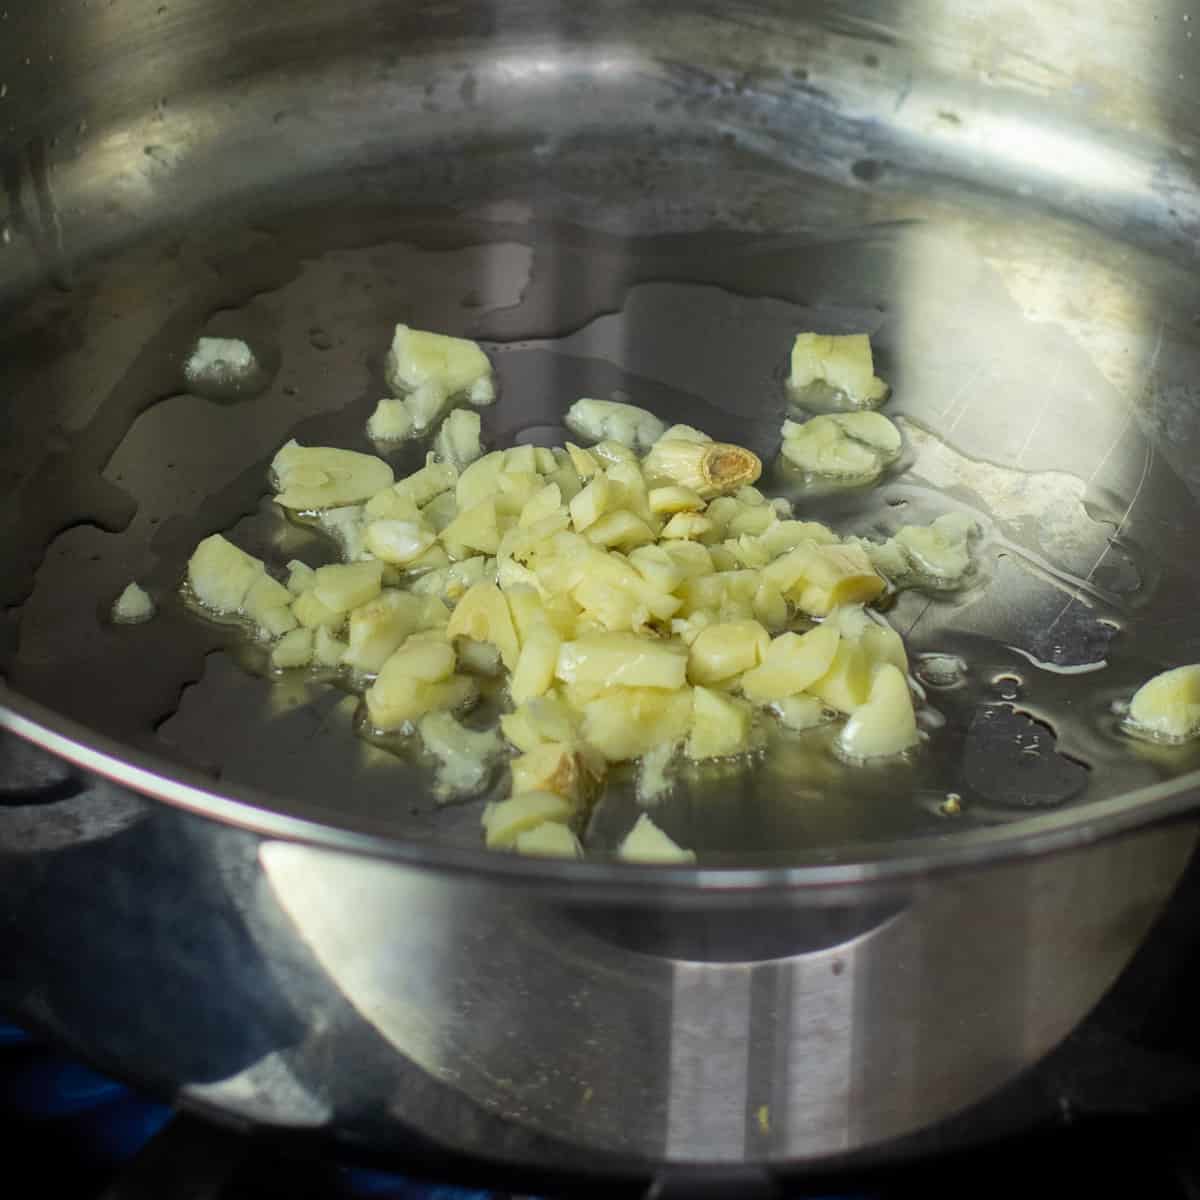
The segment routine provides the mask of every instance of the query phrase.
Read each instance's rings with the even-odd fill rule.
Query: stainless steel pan
[[[1195,106],[1189,14],[1170,5],[780,4],[320,4],[118,0],[11,9],[1,27],[0,339],[4,722],[94,784],[31,788],[0,808],[0,887],[12,919],[0,926],[0,1004],[186,1102],[245,1119],[392,1149],[432,1145],[524,1163],[626,1170],[664,1163],[782,1164],[877,1154],[998,1087],[1066,1035],[1121,970],[1171,892],[1195,845],[1193,752],[1142,746],[1120,736],[1110,706],[1155,669],[1196,659],[1197,404]],[[908,435],[906,467],[873,496],[825,496],[814,509],[864,533],[965,505],[986,525],[981,583],[951,603],[907,597],[891,615],[920,661],[943,724],[916,766],[843,777],[818,740],[790,747],[756,774],[695,778],[660,815],[701,851],[699,870],[634,869],[604,860],[633,813],[619,788],[601,804],[592,831],[596,861],[561,866],[482,853],[475,808],[435,806],[422,771],[352,738],[339,694],[250,676],[171,598],[190,547],[218,527],[270,555],[317,552],[264,502],[264,464],[285,435],[355,446],[379,389],[388,326],[399,319],[471,334],[494,353],[503,392],[487,431],[498,443],[555,438],[571,398],[614,392],[773,454],[787,341],[797,328],[871,331]],[[263,390],[239,401],[188,393],[180,365],[200,332],[247,337],[269,370]],[[103,622],[104,605],[135,575],[163,602],[155,622],[119,631]],[[959,818],[940,808],[948,791],[965,797]]]

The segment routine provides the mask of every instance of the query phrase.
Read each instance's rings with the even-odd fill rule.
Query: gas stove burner
[[[515,1200],[509,1194],[421,1182],[401,1174],[260,1153],[251,1140],[229,1130],[177,1113],[61,1054],[13,1025],[0,1024],[0,1116],[5,1121],[8,1169],[15,1178],[26,1165],[25,1178],[41,1177],[51,1195],[109,1200],[175,1200],[186,1190],[187,1200],[267,1200],[274,1197],[361,1200]]]
[[[13,1178],[36,1169],[51,1195],[108,1200],[282,1200],[535,1200],[529,1195],[429,1182],[391,1171],[351,1165],[180,1114],[64,1056],[12,1025],[0,1025],[0,1115],[6,1127],[6,1169]],[[880,1200],[917,1195],[926,1198],[1015,1189],[1036,1178],[1039,1195],[1061,1188],[1074,1195],[1141,1194],[1160,1200],[1193,1200],[1200,1192],[1200,1106],[1186,1105],[1154,1113],[1074,1119],[1065,1111],[1062,1127],[965,1153],[954,1152],[902,1167],[849,1176],[787,1180],[765,1176],[736,1178],[716,1169],[645,1185],[585,1184],[563,1190],[560,1184],[544,1196],[638,1200],[838,1200]]]

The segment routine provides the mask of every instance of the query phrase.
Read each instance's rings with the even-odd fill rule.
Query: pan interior
[[[189,552],[216,530],[275,563],[329,558],[318,538],[282,520],[266,498],[266,462],[287,437],[369,451],[364,421],[383,392],[382,357],[397,321],[480,339],[495,362],[502,397],[483,417],[491,445],[562,442],[561,412],[580,395],[624,398],[774,458],[787,405],[783,382],[790,339],[799,330],[870,332],[907,444],[902,465],[874,489],[803,496],[798,512],[872,537],[955,510],[971,511],[983,527],[978,582],[954,597],[904,594],[891,612],[928,696],[927,746],[911,761],[850,770],[835,760],[829,729],[776,738],[761,764],[685,770],[655,819],[709,864],[853,858],[856,845],[924,835],[941,838],[1110,798],[1194,770],[1200,751],[1136,743],[1120,734],[1112,706],[1156,670],[1200,658],[1195,541],[1198,490],[1197,287],[1179,251],[1195,206],[1194,185],[1162,145],[1115,137],[1081,115],[1040,113],[1016,88],[958,92],[923,125],[895,107],[911,51],[877,52],[851,35],[793,44],[791,57],[734,88],[735,66],[714,61],[707,72],[632,42],[584,52],[515,42],[504,59],[396,61],[364,82],[365,47],[291,79],[269,71],[240,80],[236,121],[226,91],[197,90],[52,144],[49,128],[12,146],[1,205],[0,385],[3,390],[3,671],[11,688],[98,732],[229,783],[257,787],[277,809],[394,837],[476,846],[480,801],[441,807],[431,798],[428,763],[353,735],[354,697],[307,679],[272,680],[221,630],[195,620],[175,597]],[[181,367],[201,335],[245,338],[265,368],[260,387],[243,394],[196,394]],[[637,814],[628,779],[615,777],[589,830],[595,849],[612,849]],[[144,626],[113,628],[106,607],[134,577],[160,601],[158,617]],[[416,469],[424,446],[392,455],[397,474]],[[788,494],[788,479],[768,468],[764,487]]]

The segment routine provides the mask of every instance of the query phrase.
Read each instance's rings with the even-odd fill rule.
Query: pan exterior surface
[[[1111,706],[1157,669],[1200,658],[1194,541],[1200,492],[1198,89],[1187,6],[1168,4],[632,4],[301,2],[67,0],[11,8],[0,28],[0,556],[0,724],[57,755],[59,769],[0,797],[0,1006],[163,1093],[204,1109],[414,1155],[440,1148],[527,1165],[643,1171],[661,1163],[790,1164],[920,1149],[919,1132],[989,1095],[1062,1040],[1124,968],[1192,856],[1196,753],[1123,742]],[[905,599],[892,615],[915,656],[961,656],[970,678],[929,694],[947,726],[929,766],[867,778],[849,801],[803,752],[758,776],[699,785],[664,816],[691,822],[703,870],[524,862],[480,850],[477,810],[433,803],[426,774],[352,738],[340,694],[249,676],[174,599],[185,555],[204,534],[231,528],[252,548],[285,553],[298,537],[266,504],[264,463],[291,432],[360,448],[391,326],[404,319],[481,339],[497,363],[502,398],[486,418],[497,442],[561,440],[561,410],[578,395],[620,393],[774,457],[788,337],[799,328],[871,332],[905,438],[905,473],[889,483],[888,504],[925,520],[937,495],[978,513],[988,529],[981,587],[950,605]],[[180,371],[199,334],[248,339],[264,372],[253,397],[195,396]],[[136,577],[160,603],[155,620],[116,632],[97,616]],[[616,844],[633,811],[614,801],[596,823],[600,845]],[[957,823],[938,811],[948,789],[967,798]]]

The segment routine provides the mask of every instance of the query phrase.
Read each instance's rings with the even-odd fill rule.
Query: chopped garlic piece
[[[391,656],[421,625],[421,601],[416,597],[399,591],[389,590],[353,609],[348,618],[348,645],[337,661],[364,675],[372,675],[378,672]],[[446,673],[454,666],[452,654]]]
[[[414,594],[439,597],[449,604],[456,604],[471,587],[485,581],[488,571],[487,565],[490,560],[482,556],[475,556],[432,570],[413,582],[410,587]]]
[[[135,582],[130,582],[112,605],[111,615],[113,622],[121,624],[138,624],[150,620],[155,614],[156,608],[151,596]]]
[[[676,424],[665,430],[660,440],[681,440],[702,443],[710,443],[714,440],[707,434],[693,427],[682,424]]]
[[[433,683],[413,678],[407,673],[408,663],[402,660],[397,662],[393,670],[390,659],[365,695],[369,719],[373,728],[383,731],[406,728],[426,714],[435,711],[456,711],[470,705],[478,697],[478,689],[474,680],[457,675]]]
[[[314,634],[310,629],[296,628],[285,634],[274,646],[271,653],[271,665],[277,669],[287,669],[307,666],[312,662],[314,645]]]
[[[472,341],[431,332],[416,330],[400,323],[396,328],[385,366],[385,373],[389,384],[399,396],[424,389],[449,398],[463,393],[474,404],[489,404],[495,396],[491,364],[479,346]]]
[[[317,569],[312,594],[323,605],[334,612],[347,613],[367,603],[379,595],[382,585],[382,564],[375,562],[327,565]]]
[[[559,649],[556,671],[558,678],[569,683],[593,683],[608,687],[614,686],[645,687],[677,690],[685,685],[688,659],[683,647],[667,642],[650,640],[631,633],[605,632],[563,643]]]
[[[185,377],[191,384],[227,385],[248,381],[257,373],[258,364],[249,345],[240,339],[201,337],[185,365],[184,371]]]
[[[247,593],[264,569],[262,562],[241,550],[218,533],[201,541],[188,562],[188,582],[195,597],[201,605],[215,613],[235,615],[241,613]]]
[[[277,453],[270,467],[277,491],[276,500],[282,507],[302,511],[311,511],[361,503],[393,483],[394,477],[391,466],[375,456],[330,447],[303,447],[292,439]]]
[[[311,566],[299,560],[292,560],[287,563],[288,575],[286,586],[293,595],[298,596],[311,589],[315,582],[315,571]]]
[[[693,721],[691,734],[686,745],[685,752],[689,758],[697,761],[733,756],[744,752],[749,746],[752,729],[751,709],[745,702],[704,687],[697,686],[692,689],[693,703]]]
[[[974,572],[973,543],[979,532],[978,524],[968,514],[956,512],[943,515],[927,526],[908,525],[901,528],[894,537],[880,543],[853,536],[845,540],[865,551],[875,568],[897,586],[923,586],[947,591],[962,586]]]
[[[919,738],[909,685],[902,671],[893,664],[886,663],[876,668],[867,701],[852,714],[843,730],[838,743],[840,750],[851,759],[862,760],[896,755],[916,744]]]
[[[1178,742],[1190,739],[1200,734],[1200,664],[1191,664],[1166,671],[1154,677],[1137,690],[1131,701],[1125,724],[1131,732],[1144,734],[1164,740]]]
[[[619,402],[585,398],[576,401],[565,415],[564,422],[568,429],[580,436],[596,442],[611,440],[640,452],[648,450],[663,434],[666,428],[665,424],[653,414],[636,406]]]
[[[375,557],[387,563],[403,566],[410,564],[425,553],[436,542],[436,534],[414,522],[403,520],[378,520],[366,526],[365,535],[365,546]]]
[[[822,414],[801,424],[788,420],[783,423],[781,453],[789,462],[811,475],[850,480],[870,481],[878,477],[886,466],[899,456],[902,444],[900,433],[893,423],[881,414],[870,412]]]
[[[370,560],[373,556],[365,544],[365,508],[360,505],[349,505],[322,510],[315,514],[315,522],[320,529],[332,538],[339,547],[343,561],[350,563]]]
[[[800,732],[830,723],[834,716],[817,697],[802,695],[794,695],[772,702],[769,707],[785,727],[796,732]]]
[[[882,542],[874,542],[866,538],[852,537],[846,540],[860,547],[866,552],[875,570],[895,584],[902,582],[911,574],[911,561],[903,546],[894,537]]]
[[[905,526],[898,531],[895,540],[905,551],[916,573],[929,578],[944,586],[960,583],[972,568],[970,544],[978,528],[975,521],[966,514],[957,512],[943,515],[928,526]]]
[[[758,457],[746,448],[724,443],[662,438],[655,443],[642,464],[647,482],[654,486],[682,486],[705,498],[728,494],[755,483],[761,475],[762,465]]]
[[[515,794],[526,792],[554,792],[569,801],[573,812],[582,812],[595,790],[596,785],[604,770],[603,764],[584,754],[574,744],[545,742],[522,754],[511,762],[512,789]]]
[[[440,460],[452,464],[459,472],[467,466],[482,457],[481,434],[481,420],[478,413],[458,408],[449,414],[443,422],[434,443],[434,450]]]
[[[667,540],[694,540],[702,538],[712,532],[714,528],[713,522],[706,516],[698,512],[681,511],[674,514],[660,532],[660,538]]]
[[[786,632],[773,639],[762,655],[761,665],[745,673],[741,680],[742,692],[750,699],[759,703],[778,702],[804,691],[824,676],[832,665],[841,640],[840,632],[835,622],[827,622],[803,634]]]
[[[530,856],[545,857],[555,857],[577,859],[582,857],[582,848],[577,838],[567,825],[557,822],[548,821],[516,835],[515,846],[517,853]]]
[[[887,384],[875,375],[873,358],[869,337],[864,334],[837,336],[807,332],[796,335],[791,354],[791,369],[788,382],[789,390],[798,403],[803,403],[806,391],[816,383],[824,384],[843,396],[850,405],[857,408],[875,408],[885,400],[889,390]]]
[[[415,433],[415,423],[413,415],[406,400],[402,398],[384,398],[379,401],[367,425],[367,433],[372,440],[382,442],[395,442],[405,440]]]
[[[453,493],[459,478],[459,473],[453,465],[437,461],[436,456],[431,453],[426,456],[425,465],[413,474],[395,484],[393,489],[396,494],[406,497],[419,507],[423,507],[448,492]]]
[[[654,804],[670,791],[672,786],[671,769],[678,751],[678,744],[673,742],[664,742],[652,749],[641,758],[636,785],[636,793],[639,803],[646,805]]]
[[[349,650],[348,644],[335,636],[326,625],[319,625],[315,630],[313,650],[313,662],[318,665],[329,668],[334,668],[340,666],[344,656]]]
[[[647,814],[643,813],[621,843],[617,851],[618,857],[625,861],[658,864],[693,863],[697,860],[694,852],[683,849],[655,824]]]
[[[520,647],[507,599],[495,583],[482,581],[469,588],[458,601],[448,623],[446,635],[450,638],[467,637],[476,641],[490,643],[497,648],[506,667],[511,671],[516,669],[520,655]]]
[[[530,831],[547,822],[564,823],[571,817],[571,806],[565,798],[553,792],[526,792],[487,806],[482,821],[486,837],[486,843],[489,848],[505,848],[514,846],[520,834]]]
[[[689,488],[676,485],[669,485],[652,489],[648,492],[648,504],[652,512],[662,514],[673,514],[681,512],[696,512],[704,509],[706,503],[699,494]]]
[[[503,744],[498,730],[474,731],[464,726],[448,712],[435,712],[422,717],[417,726],[426,750],[440,761],[436,783],[437,795],[442,799],[470,796],[476,794],[486,786],[493,765],[502,752]]]

